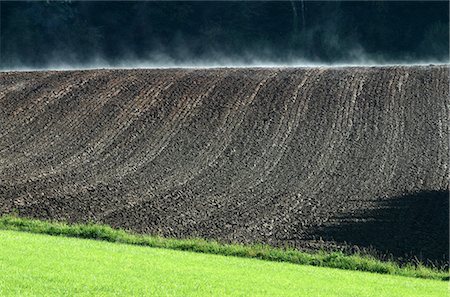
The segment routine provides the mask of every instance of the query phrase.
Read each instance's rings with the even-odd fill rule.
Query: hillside
[[[82,222],[93,221],[130,229],[137,232],[179,237],[203,237],[229,242],[260,242],[278,246],[288,245],[306,249],[341,249],[353,251],[368,249],[381,255],[391,255],[400,261],[412,257],[442,263],[448,262],[448,173],[449,68],[442,66],[405,66],[401,67],[297,68],[266,68],[115,70],[24,72],[1,72],[0,80],[0,213],[17,213],[21,216]]]

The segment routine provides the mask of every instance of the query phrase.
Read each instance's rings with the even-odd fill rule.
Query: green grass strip
[[[136,234],[120,229],[115,229],[105,225],[93,224],[69,224],[62,222],[36,220],[6,215],[0,218],[0,229],[70,237],[100,240],[121,243],[185,251],[251,258],[256,258],[265,260],[317,266],[378,273],[430,279],[449,280],[449,272],[420,265],[406,265],[402,266],[390,261],[381,261],[371,256],[358,254],[352,255],[346,255],[340,252],[323,252],[312,253],[291,249],[276,248],[266,245],[225,244],[214,241],[199,239],[176,239]]]

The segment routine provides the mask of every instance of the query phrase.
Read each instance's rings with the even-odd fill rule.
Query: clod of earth
[[[17,213],[21,216],[77,222],[93,221],[140,232],[179,237],[201,237],[229,242],[260,243],[309,249],[369,250],[381,256],[390,256],[400,261],[416,258],[425,262],[448,263],[448,173],[449,68],[444,66],[394,67],[211,69],[109,70],[46,72],[2,72],[0,79],[0,213]]]

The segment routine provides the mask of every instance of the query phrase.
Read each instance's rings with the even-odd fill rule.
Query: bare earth
[[[22,216],[76,222],[95,221],[140,232],[179,237],[205,237],[227,242],[262,243],[310,249],[366,250],[401,261],[415,257],[420,260],[447,263],[448,255],[449,68],[444,66],[406,66],[399,67],[301,68],[117,70],[0,73],[0,213],[16,213]]]

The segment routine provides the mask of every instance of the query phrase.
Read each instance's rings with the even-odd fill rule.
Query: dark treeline
[[[1,2],[1,68],[6,69],[22,67],[38,68],[61,64],[83,66],[97,62],[108,66],[123,65],[131,61],[180,64],[205,62],[214,63],[251,63],[257,61],[276,63],[289,63],[296,61],[323,63],[367,62],[384,63],[448,62],[449,52],[449,5],[447,1],[431,2],[384,1],[364,2],[315,2],[301,1],[267,2],[57,2]]]

